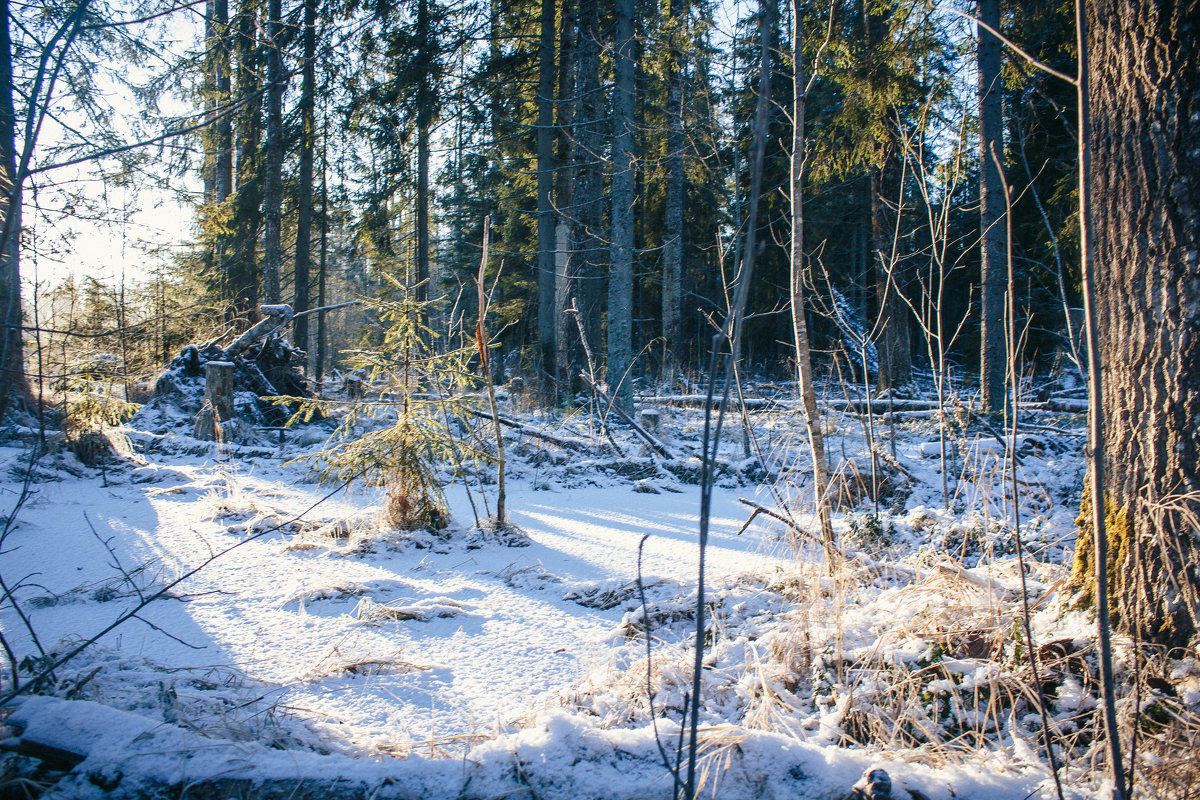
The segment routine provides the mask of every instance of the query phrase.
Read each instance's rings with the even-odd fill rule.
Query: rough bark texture
[[[667,121],[666,180],[665,184],[661,313],[664,344],[664,372],[669,377],[684,358],[681,324],[684,177],[683,154],[684,143],[683,126],[683,50],[681,42],[686,24],[686,8],[684,0],[670,0],[670,37],[667,70]]]
[[[249,98],[238,113],[236,139],[236,164],[237,194],[234,211],[234,229],[230,252],[226,265],[227,282],[231,306],[229,314],[231,318],[252,319],[257,311],[259,295],[259,272],[256,253],[261,214],[262,180],[258,153],[261,135],[261,102],[257,99],[260,88],[260,54],[256,35],[257,11],[255,0],[241,0],[236,21],[237,60],[236,91],[238,97]]]
[[[263,281],[265,304],[278,304],[281,299],[282,250],[281,238],[282,216],[282,177],[283,143],[282,99],[284,88],[282,53],[283,26],[281,16],[281,0],[268,0],[266,56],[266,165],[263,201],[264,247]]]
[[[603,126],[601,120],[603,105],[599,79],[600,61],[600,20],[598,0],[580,0],[578,8],[578,34],[576,38],[574,136],[572,147],[573,175],[572,203],[566,215],[573,220],[570,253],[568,302],[577,301],[589,347],[596,353],[599,349],[602,288],[601,253],[604,248],[601,238],[603,175]],[[566,364],[560,355],[559,390],[573,394],[581,389],[577,376],[582,364],[580,348],[566,348],[560,338],[560,352],[567,355]],[[578,336],[571,328],[574,321],[567,319],[565,336]]]
[[[1135,3],[1130,0],[1094,0],[1088,4],[1090,79],[1092,212],[1096,223],[1093,260],[1098,292],[1097,320],[1101,335],[1106,512],[1112,599],[1118,626],[1160,643],[1178,646],[1194,640],[1200,625],[1200,372],[1200,108],[1200,1]],[[1077,552],[1075,579],[1087,578],[1091,549],[1084,529]]]
[[[314,196],[313,183],[315,140],[315,69],[316,47],[316,0],[304,0],[304,23],[302,39],[302,72],[300,104],[300,141],[294,273],[294,309],[298,314],[310,308],[310,297],[311,234]],[[293,323],[293,338],[296,345],[305,352],[310,351],[308,317],[301,316]]]
[[[231,102],[231,35],[228,0],[214,0],[211,5],[212,12],[208,73],[211,84],[213,106],[216,117],[209,136],[213,153],[213,196],[205,199],[211,203],[208,213],[218,224],[212,232],[211,249],[205,258],[211,258],[211,263],[205,265],[206,272],[220,280],[220,295],[223,300],[231,299],[226,279],[230,244],[228,200],[233,190],[233,132]]]
[[[1001,77],[1001,42],[979,25],[977,36],[978,48],[980,145],[981,250],[982,266],[980,387],[983,410],[987,413],[1003,412],[1006,384],[1005,353],[1005,329],[1006,239],[1002,216],[1005,209],[1004,182],[994,158],[1003,158],[1002,82]],[[1000,29],[1000,0],[977,0],[979,19],[996,30]]]
[[[634,0],[616,0],[615,93],[613,103],[614,125],[612,192],[612,248],[608,295],[606,380],[615,404],[627,414],[632,414],[632,320],[634,174],[633,148],[635,63],[633,26]]]
[[[210,361],[205,366],[205,398],[213,412],[217,422],[221,422],[233,418],[234,412],[234,386],[235,366],[232,362],[220,361]]]
[[[553,372],[555,360],[555,213],[552,200],[554,176],[554,149],[555,35],[556,0],[541,0],[539,24],[537,119],[537,232],[538,252],[537,261],[539,365],[539,393],[544,404],[552,404],[553,398],[549,377]]]
[[[0,416],[5,412],[13,401],[24,402],[29,394],[23,363],[22,322],[19,267],[21,218],[21,182],[17,180],[16,120],[13,93],[12,51],[9,27],[10,10],[8,0],[0,0],[0,76],[0,213],[3,217],[3,227],[0,231],[0,323],[3,327],[0,331]]]
[[[216,153],[215,140],[215,117],[216,95],[215,84],[216,74],[211,64],[202,72],[201,91],[206,127],[201,136],[203,148],[203,160],[201,168],[202,194],[203,203],[207,205],[212,203],[215,198]],[[204,9],[204,42],[210,59],[214,56],[216,48],[215,38],[215,12],[213,0],[207,0]],[[205,253],[205,258],[211,262],[212,251]],[[211,267],[212,263],[205,263],[206,272]]]
[[[219,203],[225,202],[232,190],[233,152],[232,139],[233,131],[231,111],[227,107],[231,100],[231,40],[229,22],[229,0],[213,0],[213,34],[212,69],[216,103],[219,115],[216,121],[214,133],[216,156],[214,183],[215,200]],[[224,235],[218,237],[217,258],[223,257]]]
[[[421,304],[430,298],[430,229],[429,213],[430,203],[430,131],[434,110],[431,67],[432,61],[431,21],[428,0],[419,0],[417,9],[416,32],[418,47],[416,62],[419,78],[416,95],[417,131],[416,241],[415,263],[416,299]]]

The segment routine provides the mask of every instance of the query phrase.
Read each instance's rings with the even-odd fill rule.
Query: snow
[[[699,489],[688,481],[697,464],[547,452],[513,432],[507,507],[524,539],[505,540],[472,527],[494,502],[493,467],[447,486],[453,526],[436,534],[390,531],[379,526],[379,490],[321,485],[297,458],[322,446],[329,429],[311,426],[276,442],[227,447],[188,438],[184,419],[160,408],[144,410],[127,432],[135,454],[103,469],[84,468],[67,451],[42,457],[30,497],[3,542],[0,565],[47,653],[60,654],[94,636],[156,592],[167,590],[57,671],[57,683],[18,700],[6,723],[26,738],[88,757],[54,789],[63,797],[135,796],[139,786],[234,778],[254,781],[342,779],[382,797],[630,798],[671,796],[671,781],[658,748],[673,752],[690,675],[689,628],[694,625]],[[970,716],[961,699],[1012,678],[1005,668],[967,654],[948,631],[995,631],[1019,583],[1007,550],[1003,500],[974,484],[944,510],[939,449],[924,422],[902,423],[897,455],[919,479],[877,529],[839,518],[838,532],[865,552],[855,579],[830,578],[816,553],[794,553],[782,525],[747,522],[740,496],[776,506],[776,495],[754,484],[763,467],[730,443],[714,497],[706,579],[715,627],[706,661],[701,757],[706,796],[839,798],[870,768],[884,767],[897,787],[910,786],[931,798],[1024,798],[1048,778],[1025,721],[995,720],[1009,738],[1005,748],[921,757],[921,750],[847,744],[847,721],[876,699],[895,695],[895,678],[938,668],[921,686]],[[1071,498],[1062,496],[1079,472],[1078,457],[1040,437],[1041,453],[1025,460],[1054,498],[1029,523],[1029,535],[1058,560],[1068,539]],[[28,456],[16,443],[0,447],[4,497],[15,503]],[[696,416],[679,410],[659,415],[678,452],[696,445]],[[20,657],[39,655],[22,621],[6,606],[2,629]],[[1004,448],[984,437],[963,445],[957,469],[970,463],[1003,461]],[[1057,700],[1064,719],[1092,707],[1090,690],[1068,679]],[[1038,622],[1059,637],[1088,636],[1086,619],[1056,617],[1043,605]],[[793,435],[795,410],[761,416],[764,443]],[[978,584],[941,573],[925,548],[952,555]],[[802,454],[786,490],[804,498]],[[1056,567],[1043,558],[1030,578],[1052,584]],[[814,528],[810,507],[795,501],[798,524]],[[645,661],[646,633],[654,638],[650,675]],[[587,427],[573,422],[566,435],[587,439]],[[646,699],[647,680],[654,687],[653,719]]]

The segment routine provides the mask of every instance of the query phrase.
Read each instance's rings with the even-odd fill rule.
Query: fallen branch
[[[747,499],[738,497],[739,502],[751,508],[752,514],[738,533],[743,532],[760,513],[781,522],[813,544],[822,548],[831,562],[835,556],[840,560],[842,566],[856,565],[864,571],[877,576],[891,575],[902,576],[913,581],[917,574],[913,569],[893,564],[885,564],[877,562],[860,553],[848,552],[838,548],[834,544],[822,541],[821,537],[803,528],[779,512]]]
[[[352,300],[336,304],[310,309],[294,314],[289,321],[294,321],[308,315],[340,309],[346,307],[359,305],[362,302],[358,300]]]
[[[820,536],[799,526],[796,522],[777,511],[745,498],[738,498],[739,502],[751,508],[753,512],[739,533],[745,530],[753,519],[760,513],[785,524],[790,529],[809,541],[825,550],[827,554],[836,556],[844,563],[856,560],[857,556],[852,556],[841,550],[831,543],[823,542]]]
[[[880,403],[869,406],[865,402],[854,399],[838,401],[830,400],[823,400],[818,403],[821,409],[836,412],[879,415],[886,413],[888,408],[904,411],[933,411],[939,409],[936,401],[897,398],[886,404]],[[703,408],[708,399],[703,395],[692,394],[688,395],[652,395],[637,398],[638,402],[650,404],[666,405],[691,408]],[[739,402],[746,410],[776,408],[790,410],[803,410],[802,401],[759,397],[755,398],[751,397]],[[719,401],[714,400],[713,408],[719,405]]]
[[[673,457],[667,449],[637,423],[623,410],[611,400],[605,392],[589,378],[587,374],[581,371],[580,376],[602,402],[628,424],[663,458],[672,459]]]
[[[591,453],[590,447],[583,443],[560,438],[519,422],[499,415],[493,415],[484,411],[473,409],[471,413],[475,416],[492,421],[511,428],[531,437],[548,442],[564,449],[571,450],[576,452]]]
[[[294,313],[290,305],[284,304],[276,305],[260,305],[260,311],[265,315],[263,319],[248,329],[224,351],[224,360],[232,361],[256,342],[269,336],[288,322],[294,317]]]
[[[0,742],[0,751],[10,752],[40,760],[45,768],[55,771],[68,772],[87,759],[85,755],[26,738],[16,738]]]

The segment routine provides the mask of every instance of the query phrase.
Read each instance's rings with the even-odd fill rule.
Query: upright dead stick
[[[483,223],[482,254],[477,278],[478,306],[478,317],[476,329],[477,343],[481,361],[481,369],[485,378],[489,403],[497,446],[498,472],[498,492],[495,522],[497,528],[506,527],[506,512],[505,455],[503,437],[497,407],[494,382],[491,371],[485,321],[490,299],[485,290],[485,273],[489,251],[490,225],[490,215],[486,215]]]

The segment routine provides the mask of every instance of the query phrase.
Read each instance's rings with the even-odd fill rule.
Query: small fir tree
[[[370,484],[388,487],[383,519],[390,525],[405,530],[446,528],[450,521],[442,489],[436,474],[440,464],[456,457],[457,444],[447,421],[464,408],[446,391],[467,378],[466,364],[474,351],[468,347],[439,352],[432,346],[439,336],[421,321],[428,318],[428,303],[417,300],[414,289],[391,276],[385,276],[393,297],[373,300],[368,303],[385,327],[380,344],[348,352],[349,360],[370,387],[379,385],[378,400],[366,398],[351,403],[328,448],[305,458],[321,465],[322,478],[346,481],[362,477]],[[344,402],[318,399],[303,400],[296,416],[305,420],[316,412],[331,413]],[[365,418],[394,417],[392,425],[361,433]]]

